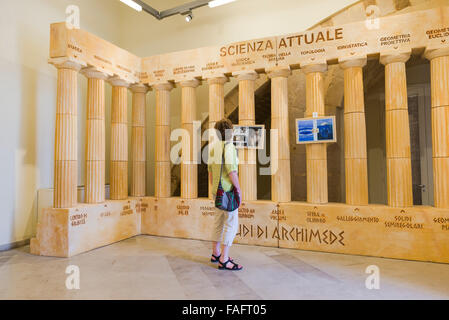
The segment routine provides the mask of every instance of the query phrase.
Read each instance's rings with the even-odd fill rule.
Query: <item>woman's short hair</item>
[[[214,128],[218,131],[217,133],[219,140],[223,141],[232,139],[232,132],[233,126],[232,122],[229,119],[225,118],[216,123]]]

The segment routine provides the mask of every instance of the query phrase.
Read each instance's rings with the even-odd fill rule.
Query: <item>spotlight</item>
[[[193,14],[194,13],[190,12],[186,14],[185,18],[186,22],[190,22],[193,18]]]

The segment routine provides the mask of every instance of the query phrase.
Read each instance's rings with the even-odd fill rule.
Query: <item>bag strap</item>
[[[219,182],[218,186],[222,185],[221,184],[222,175],[223,167],[225,159],[225,149],[227,144],[226,141],[223,148],[222,157],[222,161],[221,165],[220,174]]]

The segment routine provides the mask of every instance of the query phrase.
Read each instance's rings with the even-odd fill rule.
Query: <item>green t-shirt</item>
[[[232,142],[226,142],[225,153],[225,162],[223,166],[222,178],[221,179],[222,187],[226,193],[231,190],[233,185],[229,177],[229,173],[234,171],[238,173],[238,161],[237,150]],[[208,169],[212,174],[213,181],[212,192],[215,195],[218,188],[222,161],[222,156],[225,143],[224,141],[218,141],[212,145],[209,151]]]

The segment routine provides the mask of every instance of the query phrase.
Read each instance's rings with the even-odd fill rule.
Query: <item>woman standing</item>
[[[238,159],[236,149],[232,142],[232,132],[233,126],[231,121],[227,119],[223,119],[216,123],[215,127],[218,140],[210,148],[208,168],[213,197],[215,199],[218,187],[221,179],[221,186],[225,192],[228,192],[234,187],[240,196],[241,192],[238,176]],[[215,208],[215,217],[213,235],[213,250],[211,262],[219,262],[219,270],[226,270],[237,271],[243,268],[234,262],[229,256],[229,250],[232,245],[238,229],[238,209],[231,212],[226,211]]]

